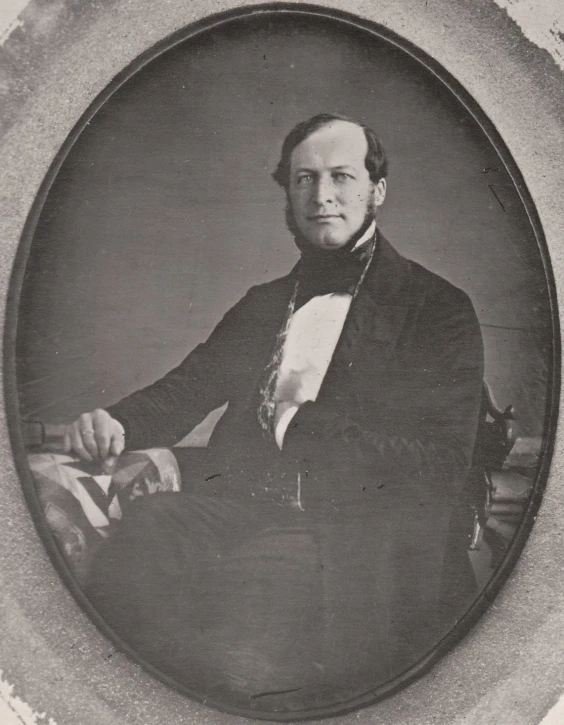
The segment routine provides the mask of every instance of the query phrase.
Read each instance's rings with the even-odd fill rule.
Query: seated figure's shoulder
[[[226,313],[222,321],[222,327],[226,325],[233,326],[238,326],[242,324],[254,326],[262,325],[277,315],[282,314],[284,308],[289,302],[295,282],[295,277],[289,274],[271,281],[252,286]]]
[[[470,297],[467,293],[438,274],[414,262],[409,262],[412,268],[413,314],[410,328],[423,357],[423,350],[427,351],[433,360],[442,368],[449,365],[463,366],[481,371],[483,367],[483,342],[480,324]]]
[[[282,298],[288,301],[288,294],[291,294],[296,278],[293,271],[286,275],[266,282],[251,286],[238,303],[246,306],[251,307],[270,301],[271,303],[280,298]]]
[[[296,267],[285,275],[253,286],[249,290],[249,292],[258,295],[267,295],[278,292],[283,293],[292,288],[297,279]]]
[[[464,291],[443,277],[415,262],[410,260],[410,264],[414,283],[415,294],[419,295],[423,303],[445,313],[453,313],[465,311],[474,313],[474,308],[469,295]]]

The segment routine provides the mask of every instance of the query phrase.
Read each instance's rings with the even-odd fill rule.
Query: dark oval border
[[[210,15],[183,28],[157,43],[134,60],[101,91],[79,119],[54,158],[36,196],[26,220],[15,258],[7,296],[3,348],[4,391],[9,433],[15,465],[32,518],[57,572],[77,602],[104,635],[115,643],[117,647],[153,676],[198,702],[237,716],[283,722],[314,719],[342,715],[373,704],[405,687],[423,675],[467,634],[492,602],[509,576],[525,544],[536,518],[548,477],[554,446],[559,407],[561,343],[556,287],[547,245],[539,216],[522,175],[503,139],[480,106],[458,81],[440,64],[409,41],[385,27],[351,13],[312,4],[281,2],[242,7]],[[280,713],[225,706],[210,699],[205,700],[146,662],[128,645],[115,634],[93,607],[79,586],[43,515],[36,488],[27,464],[18,403],[15,348],[20,294],[30,248],[42,209],[51,187],[68,153],[90,120],[113,94],[136,73],[159,56],[195,36],[229,22],[258,14],[303,15],[330,19],[387,41],[415,59],[442,82],[473,117],[499,155],[519,195],[534,233],[541,257],[549,296],[552,328],[552,346],[547,391],[547,404],[541,460],[527,507],[518,529],[502,562],[474,603],[457,624],[425,657],[403,673],[376,689],[342,704],[318,708],[314,710]]]

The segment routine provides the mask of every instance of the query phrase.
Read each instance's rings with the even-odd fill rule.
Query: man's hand
[[[109,456],[119,456],[124,448],[125,432],[123,426],[106,411],[102,409],[97,409],[92,412],[81,414],[78,419],[68,426],[65,433],[64,446],[65,452],[69,453],[73,451],[81,458],[87,461],[99,459],[105,460]]]

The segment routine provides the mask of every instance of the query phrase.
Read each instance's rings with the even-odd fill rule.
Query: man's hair
[[[320,113],[296,125],[285,138],[282,147],[280,160],[277,167],[272,176],[277,183],[287,191],[289,186],[290,176],[290,158],[293,150],[304,140],[318,130],[334,121],[345,121],[353,124],[363,129],[368,147],[365,162],[371,181],[375,184],[388,175],[388,162],[384,148],[377,134],[369,127],[353,119],[340,114]]]

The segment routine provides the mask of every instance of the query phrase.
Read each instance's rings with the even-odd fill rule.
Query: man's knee
[[[116,530],[116,535],[121,534],[131,536],[151,536],[164,530],[170,530],[178,516],[181,505],[181,494],[174,492],[162,492],[137,498],[125,510]]]

